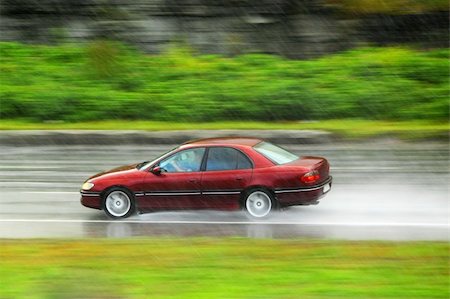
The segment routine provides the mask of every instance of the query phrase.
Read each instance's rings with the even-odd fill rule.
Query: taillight
[[[312,183],[317,182],[320,178],[319,172],[316,170],[315,170],[307,173],[300,178],[303,183],[311,184]]]

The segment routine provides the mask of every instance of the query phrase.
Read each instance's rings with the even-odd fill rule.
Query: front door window
[[[181,151],[160,162],[160,167],[167,172],[171,173],[176,172],[196,172],[200,171],[202,161],[205,150],[205,148],[192,148],[194,149],[189,149]]]

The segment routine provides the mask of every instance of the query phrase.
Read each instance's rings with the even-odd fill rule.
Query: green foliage
[[[191,238],[151,238],[66,240],[2,240],[0,255],[1,298],[205,298],[355,298],[449,298],[448,277],[448,242],[383,242],[333,241],[305,239]]]
[[[449,5],[447,0],[326,0],[327,3],[336,7],[343,11],[354,14],[404,14],[423,13],[437,11],[449,11]]]
[[[72,45],[50,46],[34,46],[15,43],[0,43],[0,117],[9,119],[24,118],[36,121],[60,120],[69,122],[114,119],[126,119],[186,122],[195,121],[254,120],[262,121],[358,118],[378,120],[409,120],[414,119],[447,120],[449,116],[448,99],[449,49],[423,51],[401,48],[361,48],[312,60],[288,60],[274,55],[248,54],[229,58],[213,55],[196,55],[186,45],[170,47],[165,53],[158,55],[146,55],[117,43],[105,41],[97,41],[84,47]]]
[[[112,77],[119,76],[121,71],[122,66],[121,63],[120,46],[111,42],[101,40],[92,43],[88,45],[86,53],[88,60],[87,66],[88,70],[93,72],[97,79],[107,79]]]

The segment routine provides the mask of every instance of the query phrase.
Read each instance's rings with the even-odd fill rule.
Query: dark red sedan
[[[126,218],[137,210],[144,211],[175,209],[208,209],[231,210],[243,209],[252,217],[263,218],[279,207],[316,204],[331,188],[332,178],[329,174],[329,164],[326,159],[319,157],[300,157],[266,141],[254,138],[229,137],[204,139],[188,142],[172,150],[153,161],[119,167],[93,176],[84,183],[81,190],[81,203],[87,207],[104,210],[107,215],[113,218]]]

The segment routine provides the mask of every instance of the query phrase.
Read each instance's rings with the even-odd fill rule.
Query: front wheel
[[[270,213],[275,207],[275,203],[274,199],[272,195],[266,191],[261,189],[253,190],[247,194],[246,199],[245,197],[244,207],[248,215],[252,216],[251,217],[259,219],[267,217]]]
[[[104,198],[103,205],[103,209],[108,216],[112,218],[125,218],[129,216],[134,213],[135,207],[134,200],[130,194],[125,190],[117,188],[113,188],[106,193]]]

